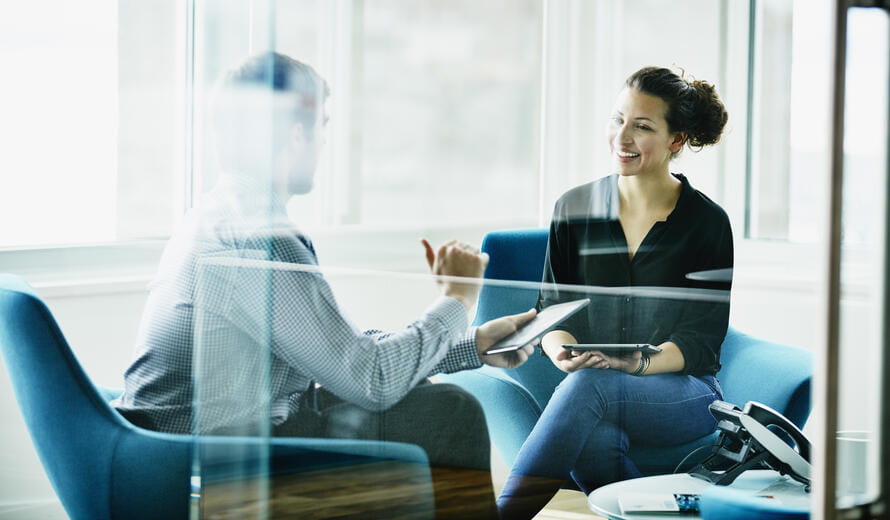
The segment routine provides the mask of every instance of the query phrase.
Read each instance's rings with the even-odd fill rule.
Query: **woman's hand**
[[[626,354],[611,356],[596,352],[598,354],[604,359],[607,366],[604,368],[610,368],[631,374],[635,372],[639,368],[642,355],[642,351],[634,351]]]
[[[557,359],[562,353],[562,358],[557,366],[568,373],[576,370],[585,368],[602,369],[613,369],[628,373],[633,373],[638,369],[642,353],[637,351],[622,355],[607,355],[599,351],[569,351],[563,348],[561,353],[557,353]]]
[[[563,344],[567,344],[578,343],[572,334],[561,330],[555,330],[545,335],[541,342],[542,348],[556,367],[563,371],[568,373],[587,368],[597,368],[604,369],[609,367],[607,362],[600,352],[580,352],[570,351],[562,347]]]
[[[603,354],[597,351],[587,351],[583,352],[571,351],[560,348],[560,351],[550,358],[559,369],[569,373],[586,368],[605,369],[610,368],[609,362]]]
[[[675,343],[669,341],[658,345],[662,349],[658,353],[649,355],[649,360],[644,372],[638,375],[681,372],[685,366],[685,359],[682,353]],[[609,356],[603,355],[603,357],[611,368],[622,371],[629,374],[633,374],[640,368],[640,361],[643,355],[641,351],[635,351],[626,355],[618,356]]]

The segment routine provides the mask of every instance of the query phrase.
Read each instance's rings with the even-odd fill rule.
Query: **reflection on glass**
[[[885,11],[877,9],[850,9],[848,15],[845,94],[843,241],[841,272],[842,283],[838,426],[837,441],[837,492],[839,505],[846,506],[873,500],[878,490],[878,463],[880,396],[874,391],[881,386],[879,368],[882,357],[882,334],[883,310],[881,288],[884,284],[883,261],[886,254],[885,234],[888,110],[887,90],[888,66],[888,20]]]

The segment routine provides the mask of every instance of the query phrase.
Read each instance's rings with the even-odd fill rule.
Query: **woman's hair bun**
[[[694,132],[690,132],[688,140],[690,146],[699,148],[708,145],[716,144],[720,140],[723,129],[728,120],[728,114],[722,101],[716,91],[715,86],[708,82],[701,80],[693,80],[688,83],[698,94],[699,100],[697,112],[698,123]]]

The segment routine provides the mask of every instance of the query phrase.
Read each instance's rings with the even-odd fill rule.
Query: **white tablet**
[[[582,299],[550,306],[542,310],[530,321],[517,331],[503,338],[482,354],[489,355],[518,350],[529,344],[538,340],[560,323],[585,307],[589,304],[590,299]]]

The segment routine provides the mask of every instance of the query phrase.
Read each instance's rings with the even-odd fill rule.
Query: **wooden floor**
[[[585,494],[579,491],[567,490],[560,490],[554,498],[550,501],[545,509],[535,517],[535,520],[595,520],[602,519],[602,517],[592,514],[587,506],[587,498]]]
[[[418,466],[408,463],[390,461],[322,469],[276,477],[270,481],[260,480],[236,479],[202,486],[200,502],[200,518],[218,520],[254,518],[293,519],[342,519],[351,518],[374,519],[427,519],[432,516],[431,507],[434,502],[425,467],[418,471]],[[488,487],[472,475],[461,474],[459,479],[437,474],[436,518],[455,519],[490,518],[495,513],[485,505],[493,506],[490,472],[479,472],[478,479],[487,479]],[[585,494],[577,491],[561,490],[536,518],[540,520],[595,520],[601,518],[588,511]]]

